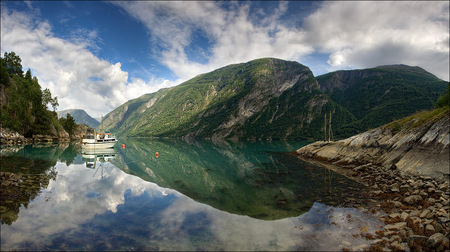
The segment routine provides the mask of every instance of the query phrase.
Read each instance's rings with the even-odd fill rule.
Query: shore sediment
[[[373,241],[372,245],[361,249],[371,251],[377,251],[385,248],[396,251],[403,251],[407,250],[416,251],[444,251],[449,249],[450,229],[450,189],[448,180],[437,180],[428,176],[406,174],[396,169],[390,169],[371,163],[359,165],[353,164],[337,165],[332,162],[310,158],[297,152],[291,153],[305,161],[326,167],[353,179],[368,187],[363,196],[373,202],[373,208],[366,210],[372,213],[382,213],[378,219],[385,223],[384,229],[376,233],[376,236],[365,236]],[[343,247],[342,250],[354,250],[350,247]]]

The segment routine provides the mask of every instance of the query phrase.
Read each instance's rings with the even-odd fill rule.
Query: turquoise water
[[[17,186],[2,186],[1,209],[1,250],[214,250],[337,250],[343,244],[355,246],[370,243],[359,235],[363,232],[373,232],[381,226],[374,218],[355,206],[356,202],[364,206],[364,200],[359,196],[364,189],[357,183],[331,171],[302,162],[288,153],[302,147],[306,142],[225,142],[137,139],[122,139],[115,149],[107,152],[85,153],[76,145],[33,145],[1,149],[1,171],[23,175]]]

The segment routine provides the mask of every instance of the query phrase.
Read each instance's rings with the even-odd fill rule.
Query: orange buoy
[[[122,144],[122,149],[125,149],[125,144]]]
[[[159,153],[157,151],[156,153],[156,157],[158,158],[159,157]]]

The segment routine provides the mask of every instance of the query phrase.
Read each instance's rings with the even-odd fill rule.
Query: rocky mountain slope
[[[412,114],[418,111],[433,108],[436,99],[445,89],[448,83],[439,79],[421,68],[402,65],[383,66],[370,69],[333,72],[315,78],[309,68],[296,62],[290,62],[278,59],[266,58],[228,66],[200,75],[178,86],[166,89],[131,100],[106,115],[99,129],[111,131],[120,136],[223,138],[242,138],[246,139],[287,138],[318,139],[323,137],[324,113],[332,112],[333,135],[338,138],[347,137]]]
[[[403,65],[390,65],[360,70],[339,71],[330,73],[317,77],[321,90],[331,97],[330,98],[348,110],[355,116],[357,120],[351,124],[347,125],[342,131],[348,133],[348,136],[362,132],[370,128],[374,128],[412,114],[418,111],[432,109],[438,96],[446,89],[448,82],[439,79],[430,73],[419,67],[414,67]]]
[[[97,128],[100,124],[100,122],[90,116],[86,111],[79,109],[70,109],[68,110],[58,111],[57,114],[58,114],[58,118],[64,117],[65,119],[68,112],[75,119],[75,123],[78,124],[84,124],[92,128]]]
[[[106,115],[100,129],[110,130],[121,136],[193,137],[210,138],[294,138],[319,137],[325,111],[334,111],[334,124],[341,126],[354,121],[353,115],[332,101],[320,90],[317,82],[309,68],[296,62],[290,62],[271,58],[267,58],[229,66],[196,77],[178,86],[151,94],[147,94],[128,102]]]
[[[355,166],[372,164],[390,169],[399,170],[402,174],[423,175],[428,176],[438,180],[448,180],[450,173],[449,169],[450,165],[449,143],[450,137],[449,133],[450,117],[448,106],[430,111],[426,111],[394,122],[340,141],[334,142],[316,142],[297,150],[297,154],[302,157],[309,158],[339,165],[355,165]]]

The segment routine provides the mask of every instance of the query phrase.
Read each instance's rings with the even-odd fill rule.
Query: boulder
[[[423,200],[421,196],[419,195],[410,195],[412,196],[405,197],[403,200],[406,204],[413,205],[418,203],[422,201]]]
[[[427,245],[431,248],[433,248],[439,250],[445,247],[448,247],[449,243],[449,239],[444,236],[443,234],[439,233],[435,233],[429,237],[427,241]]]

